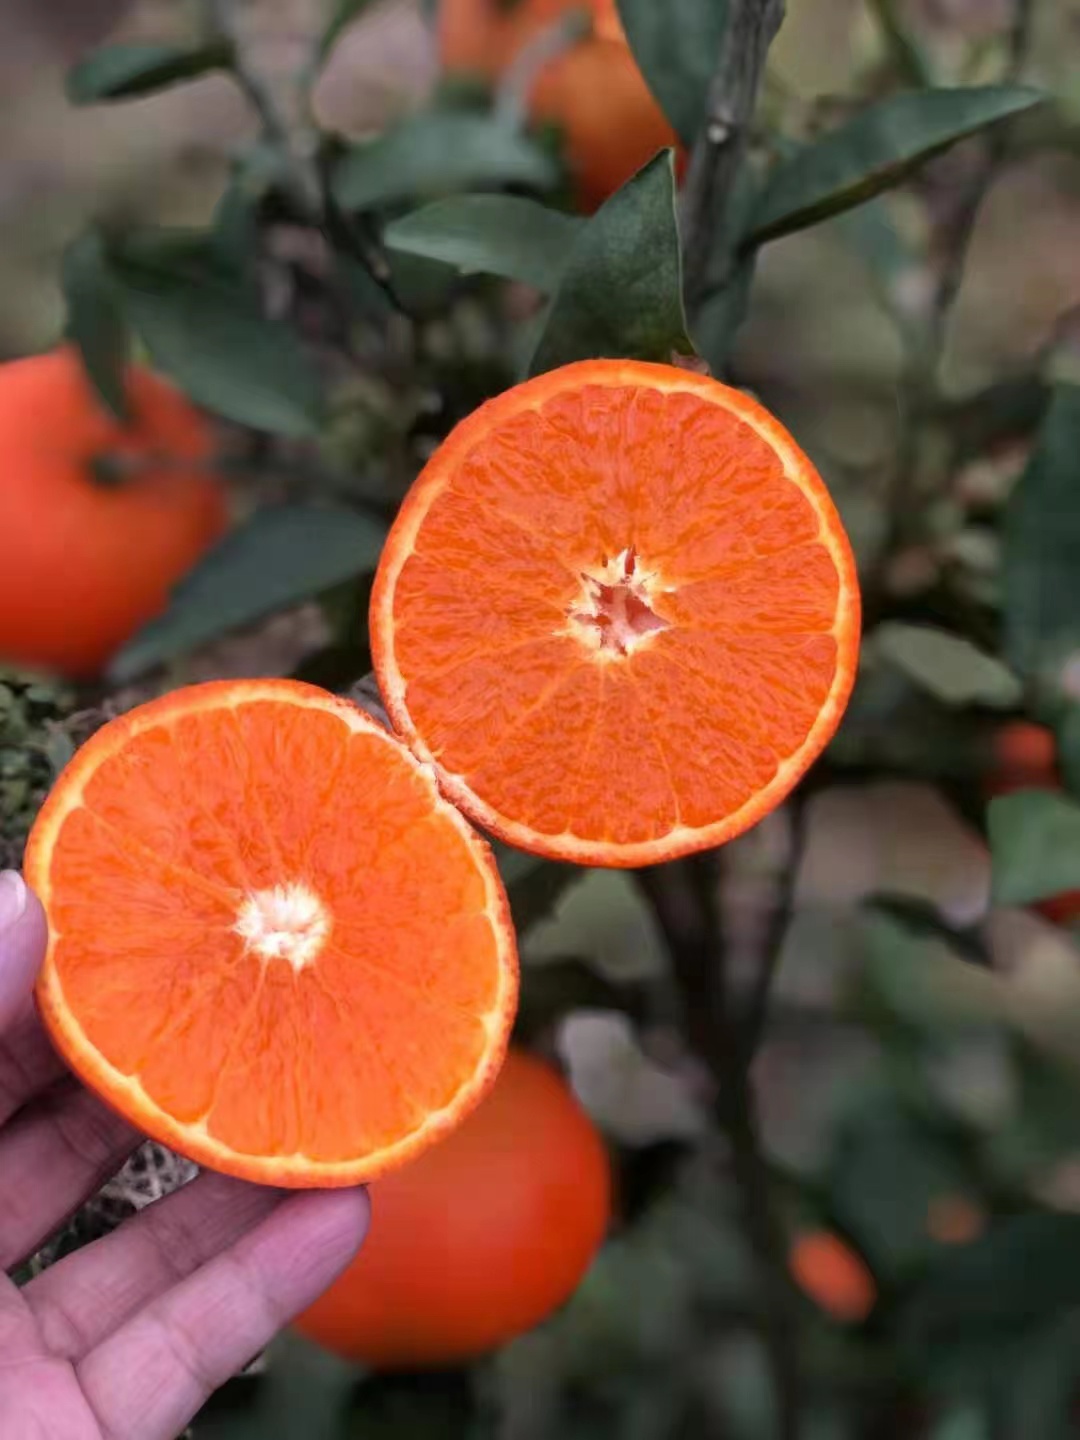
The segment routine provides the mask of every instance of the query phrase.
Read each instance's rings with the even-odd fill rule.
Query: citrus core
[[[0,660],[80,677],[94,676],[134,631],[164,608],[173,585],[223,532],[227,511],[219,487],[204,472],[212,453],[212,433],[200,413],[174,388],[145,369],[133,367],[126,378],[132,420],[124,425],[109,415],[93,392],[75,351],[67,347],[0,365]]]
[[[523,1052],[511,1051],[492,1091],[460,1127],[408,1167],[376,1183],[372,1190],[372,1223],[365,1246],[348,1271],[297,1323],[303,1334],[343,1356],[381,1369],[429,1368],[476,1358],[541,1322],[573,1293],[602,1241],[610,1215],[610,1170],[602,1141],[562,1080],[546,1064]]]
[[[643,362],[597,360],[571,365],[525,383],[483,406],[454,431],[412,486],[384,547],[373,593],[370,626],[375,667],[392,722],[419,758],[435,766],[443,793],[479,824],[514,845],[557,859],[608,866],[638,866],[720,844],[747,829],[780,803],[836,730],[854,682],[861,609],[852,556],[841,522],[819,475],[782,426],[752,399],[703,375]]]
[[[313,686],[276,681],[215,682],[176,691],[107,724],[66,767],[35,823],[26,854],[26,876],[45,904],[51,938],[36,992],[45,1024],[60,1052],[86,1084],[146,1133],[202,1164],[255,1181],[293,1187],[356,1184],[410,1159],[457,1124],[493,1082],[503,1058],[518,992],[514,936],[501,883],[489,850],[438,792],[432,774],[358,708]]]

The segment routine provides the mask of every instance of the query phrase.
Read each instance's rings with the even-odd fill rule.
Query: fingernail
[[[14,926],[26,909],[28,894],[27,888],[20,875],[14,871],[0,872],[0,934]]]

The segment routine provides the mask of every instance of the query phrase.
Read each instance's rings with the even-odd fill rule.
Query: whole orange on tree
[[[172,587],[224,530],[227,509],[219,487],[206,472],[212,455],[212,432],[201,414],[177,389],[144,368],[131,367],[126,379],[131,418],[125,424],[110,416],[94,393],[75,351],[66,347],[0,366],[0,660],[80,677],[93,676],[138,628],[164,608]]]
[[[984,782],[984,792],[989,799],[1028,789],[1059,791],[1063,789],[1058,759],[1056,738],[1049,728],[1031,721],[1014,720],[1001,727],[993,741],[991,763]],[[1059,925],[1069,925],[1080,913],[1080,890],[1068,890],[1035,903],[1032,907],[1049,920]]]
[[[675,133],[648,87],[629,48],[614,0],[590,0],[584,7],[579,0],[524,0],[508,6],[499,0],[443,0],[438,13],[441,63],[450,71],[476,73],[497,81],[516,61],[529,66],[527,47],[576,11],[586,10],[592,19],[592,33],[569,41],[528,76],[528,109],[532,120],[552,123],[562,131],[578,200],[585,209],[594,209],[662,148],[677,144]]]
[[[345,1357],[383,1369],[430,1368],[478,1357],[541,1322],[573,1293],[605,1236],[610,1216],[610,1175],[604,1144],[567,1086],[546,1063],[520,1050],[511,1050],[493,1090],[456,1131],[407,1167],[377,1182],[372,1191],[372,1220],[367,1242],[348,1271],[297,1323],[301,1333]]]

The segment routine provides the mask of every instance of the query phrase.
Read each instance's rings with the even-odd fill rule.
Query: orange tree
[[[99,226],[75,240],[63,268],[69,331],[102,406],[123,418],[131,355],[143,356],[216,420],[243,517],[173,593],[169,606],[114,655],[99,683],[74,697],[14,674],[0,690],[0,790],[9,845],[31,819],[50,768],[92,708],[172,687],[201,646],[312,599],[321,606],[327,640],[301,663],[301,677],[373,701],[363,603],[389,526],[422,462],[455,422],[520,379],[598,356],[668,363],[751,382],[738,340],[775,242],[828,221],[874,278],[900,347],[898,440],[864,495],[823,455],[820,466],[846,509],[872,508],[876,522],[856,535],[867,619],[863,673],[844,727],[771,829],[781,860],[734,845],[622,877],[499,850],[526,965],[518,1039],[560,1052],[616,1152],[620,1224],[572,1304],[547,1328],[471,1371],[373,1381],[292,1345],[275,1358],[248,1411],[206,1415],[197,1433],[418,1434],[984,1436],[1067,1434],[1077,1385],[1080,1229],[1068,1165],[1076,1148],[1076,957],[1071,936],[1028,912],[1080,886],[1080,733],[1075,658],[1080,637],[1080,507],[1075,500],[1080,398],[1066,348],[1049,345],[1023,373],[958,398],[941,385],[946,329],[984,201],[1014,149],[1059,143],[1063,132],[1028,79],[1034,6],[1017,0],[992,44],[935,45],[886,0],[867,5],[880,43],[857,101],[825,117],[763,82],[783,0],[617,0],[629,53],[687,157],[681,180],[674,147],[659,150],[587,217],[574,210],[573,162],[556,124],[533,127],[515,89],[441,85],[425,106],[358,144],[314,123],[312,83],[366,0],[342,0],[313,44],[291,109],[253,62],[237,7],[221,0],[186,39],[110,46],[85,58],[68,77],[73,103],[113,105],[217,70],[233,77],[259,118],[259,140],[237,159],[211,224],[197,231]],[[868,807],[899,833],[916,789],[929,869],[939,861],[927,814],[961,828],[976,878],[961,897],[893,871],[849,879],[866,859],[850,815]],[[997,784],[1001,725],[1023,720],[1053,731],[1056,767],[1019,787]],[[845,820],[827,925],[811,904],[819,830]],[[861,1303],[823,1304],[822,1269],[797,1244],[823,1234]],[[921,168],[963,140],[945,213]],[[786,1088],[802,1147],[777,1123],[774,1069],[796,1056]],[[768,892],[757,925],[742,933],[737,891],[749,876]],[[841,1062],[823,1089],[808,1074],[815,1047]],[[976,462],[995,483],[959,487]]]

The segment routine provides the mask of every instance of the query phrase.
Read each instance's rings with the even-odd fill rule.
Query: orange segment
[[[371,632],[376,669],[393,723],[419,757],[435,765],[443,791],[473,819],[512,844],[558,859],[611,866],[650,864],[728,841],[778,805],[835,732],[854,683],[861,609],[853,559],[840,519],[818,474],[787,432],[750,397],[691,371],[637,362],[597,360],[569,366],[517,387],[489,403],[460,425],[431,460],[407,497],[385,547],[372,601]]]
[[[351,1184],[375,1176],[413,1156],[459,1121],[487,1090],[501,1063],[516,1001],[515,939],[491,853],[437,789],[432,774],[357,708],[312,687],[284,680],[191,686],[141,708],[100,730],[66,769],[36,822],[25,870],[49,912],[50,946],[37,990],[41,1011],[57,1045],[81,1078],[142,1129],[197,1161],[246,1178],[286,1186]]]

